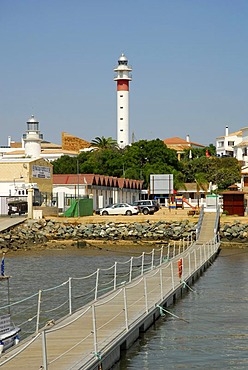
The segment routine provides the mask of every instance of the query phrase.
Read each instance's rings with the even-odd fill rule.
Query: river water
[[[158,320],[126,354],[115,368],[120,370],[141,369],[239,369],[248,369],[248,248],[234,250],[230,249],[222,250],[214,263],[193,286],[194,292],[189,292],[173,306],[169,308],[170,312],[187,321],[180,320],[168,315]]]
[[[122,357],[121,361],[115,366],[115,370],[135,369],[248,369],[248,248],[244,249],[223,249],[214,263],[200,278],[192,287],[194,291],[189,291],[173,306],[167,309],[181,319],[176,318],[168,314],[157,321]],[[115,260],[124,261],[131,256],[127,253],[115,252],[107,253],[102,252],[86,255],[82,250],[68,252],[62,251],[47,251],[23,255],[16,255],[10,258],[6,258],[5,266],[7,274],[12,276],[11,283],[11,295],[17,300],[32,294],[43,288],[48,288],[67,280],[69,276],[84,276],[93,272],[99,267],[105,268],[111,266]],[[0,307],[3,302],[3,296],[0,296]]]

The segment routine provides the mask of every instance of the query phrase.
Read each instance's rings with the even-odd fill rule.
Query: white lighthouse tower
[[[41,142],[43,138],[43,134],[40,134],[39,127],[39,122],[35,119],[36,118],[32,115],[30,119],[27,122],[27,128],[26,132],[23,136],[25,151],[25,156],[27,156],[33,158],[39,158],[41,153]]]
[[[122,53],[118,60],[118,66],[114,70],[116,73],[114,80],[117,81],[117,142],[120,148],[124,148],[125,146],[129,145],[129,83],[132,79],[130,74],[128,73],[132,71],[132,67],[128,66],[128,61],[125,55]]]

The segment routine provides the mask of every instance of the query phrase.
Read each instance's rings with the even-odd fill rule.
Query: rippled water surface
[[[133,346],[127,353],[123,355],[121,361],[115,366],[115,370],[135,369],[248,369],[248,249],[227,249],[222,251],[214,263],[193,286],[194,292],[188,291],[174,306],[169,308],[172,313],[187,321],[180,320],[168,315],[159,319]],[[17,255],[6,259],[6,273],[12,276],[11,283],[11,295],[17,300],[36,292],[40,289],[48,288],[67,280],[69,276],[84,276],[93,272],[99,267],[110,267],[115,260],[124,261],[130,257],[124,253],[102,253],[91,255],[86,255],[80,252],[47,251],[40,254],[24,255]],[[4,297],[0,295],[0,304],[2,305]]]
[[[181,318],[186,319],[189,323],[176,319],[169,315],[158,320],[126,354],[115,368],[122,369],[248,369],[248,249],[231,250],[223,250],[214,263],[193,286],[194,292],[189,292],[169,310]]]

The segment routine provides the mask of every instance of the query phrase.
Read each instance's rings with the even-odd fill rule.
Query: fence
[[[34,295],[14,304],[10,305],[11,309],[21,304],[29,305],[31,301],[37,301],[37,310],[34,316],[25,320],[30,323],[34,320],[36,335],[22,347],[16,354],[0,363],[1,366],[22,354],[22,352],[29,349],[33,352],[38,339],[42,341],[42,351],[41,356],[44,370],[56,362],[57,369],[68,361],[74,361],[68,368],[76,368],[79,363],[90,363],[101,356],[113,342],[129,331],[131,327],[151,310],[156,302],[163,302],[164,297],[181,285],[186,284],[185,280],[204,264],[209,258],[215,254],[219,246],[219,240],[217,236],[214,239],[200,246],[189,238],[169,246],[154,250],[150,253],[143,253],[137,257],[131,257],[127,262],[118,262],[106,269],[99,269],[90,275],[80,278],[71,278],[57,287],[40,291]],[[70,314],[64,321],[52,328],[47,327],[39,333],[39,329],[49,323],[46,319],[56,320],[55,311],[60,318],[62,314]],[[80,295],[80,287],[73,284],[87,280],[88,292]],[[73,338],[67,343],[64,337],[64,332],[68,331],[73,332]],[[53,297],[54,307],[44,308],[52,296]],[[178,262],[180,258],[182,265],[182,275],[178,276]],[[60,344],[54,350],[53,345],[57,340]],[[0,307],[0,312],[8,307],[10,306]],[[82,299],[78,305],[77,299]],[[47,353],[53,354],[48,358]],[[83,305],[83,309],[77,310]],[[60,338],[64,339],[62,344]],[[58,296],[62,296],[61,301]]]

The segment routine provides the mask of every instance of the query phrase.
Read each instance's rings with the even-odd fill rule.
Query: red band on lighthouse
[[[129,91],[129,81],[127,80],[118,80],[117,83],[117,91]]]

